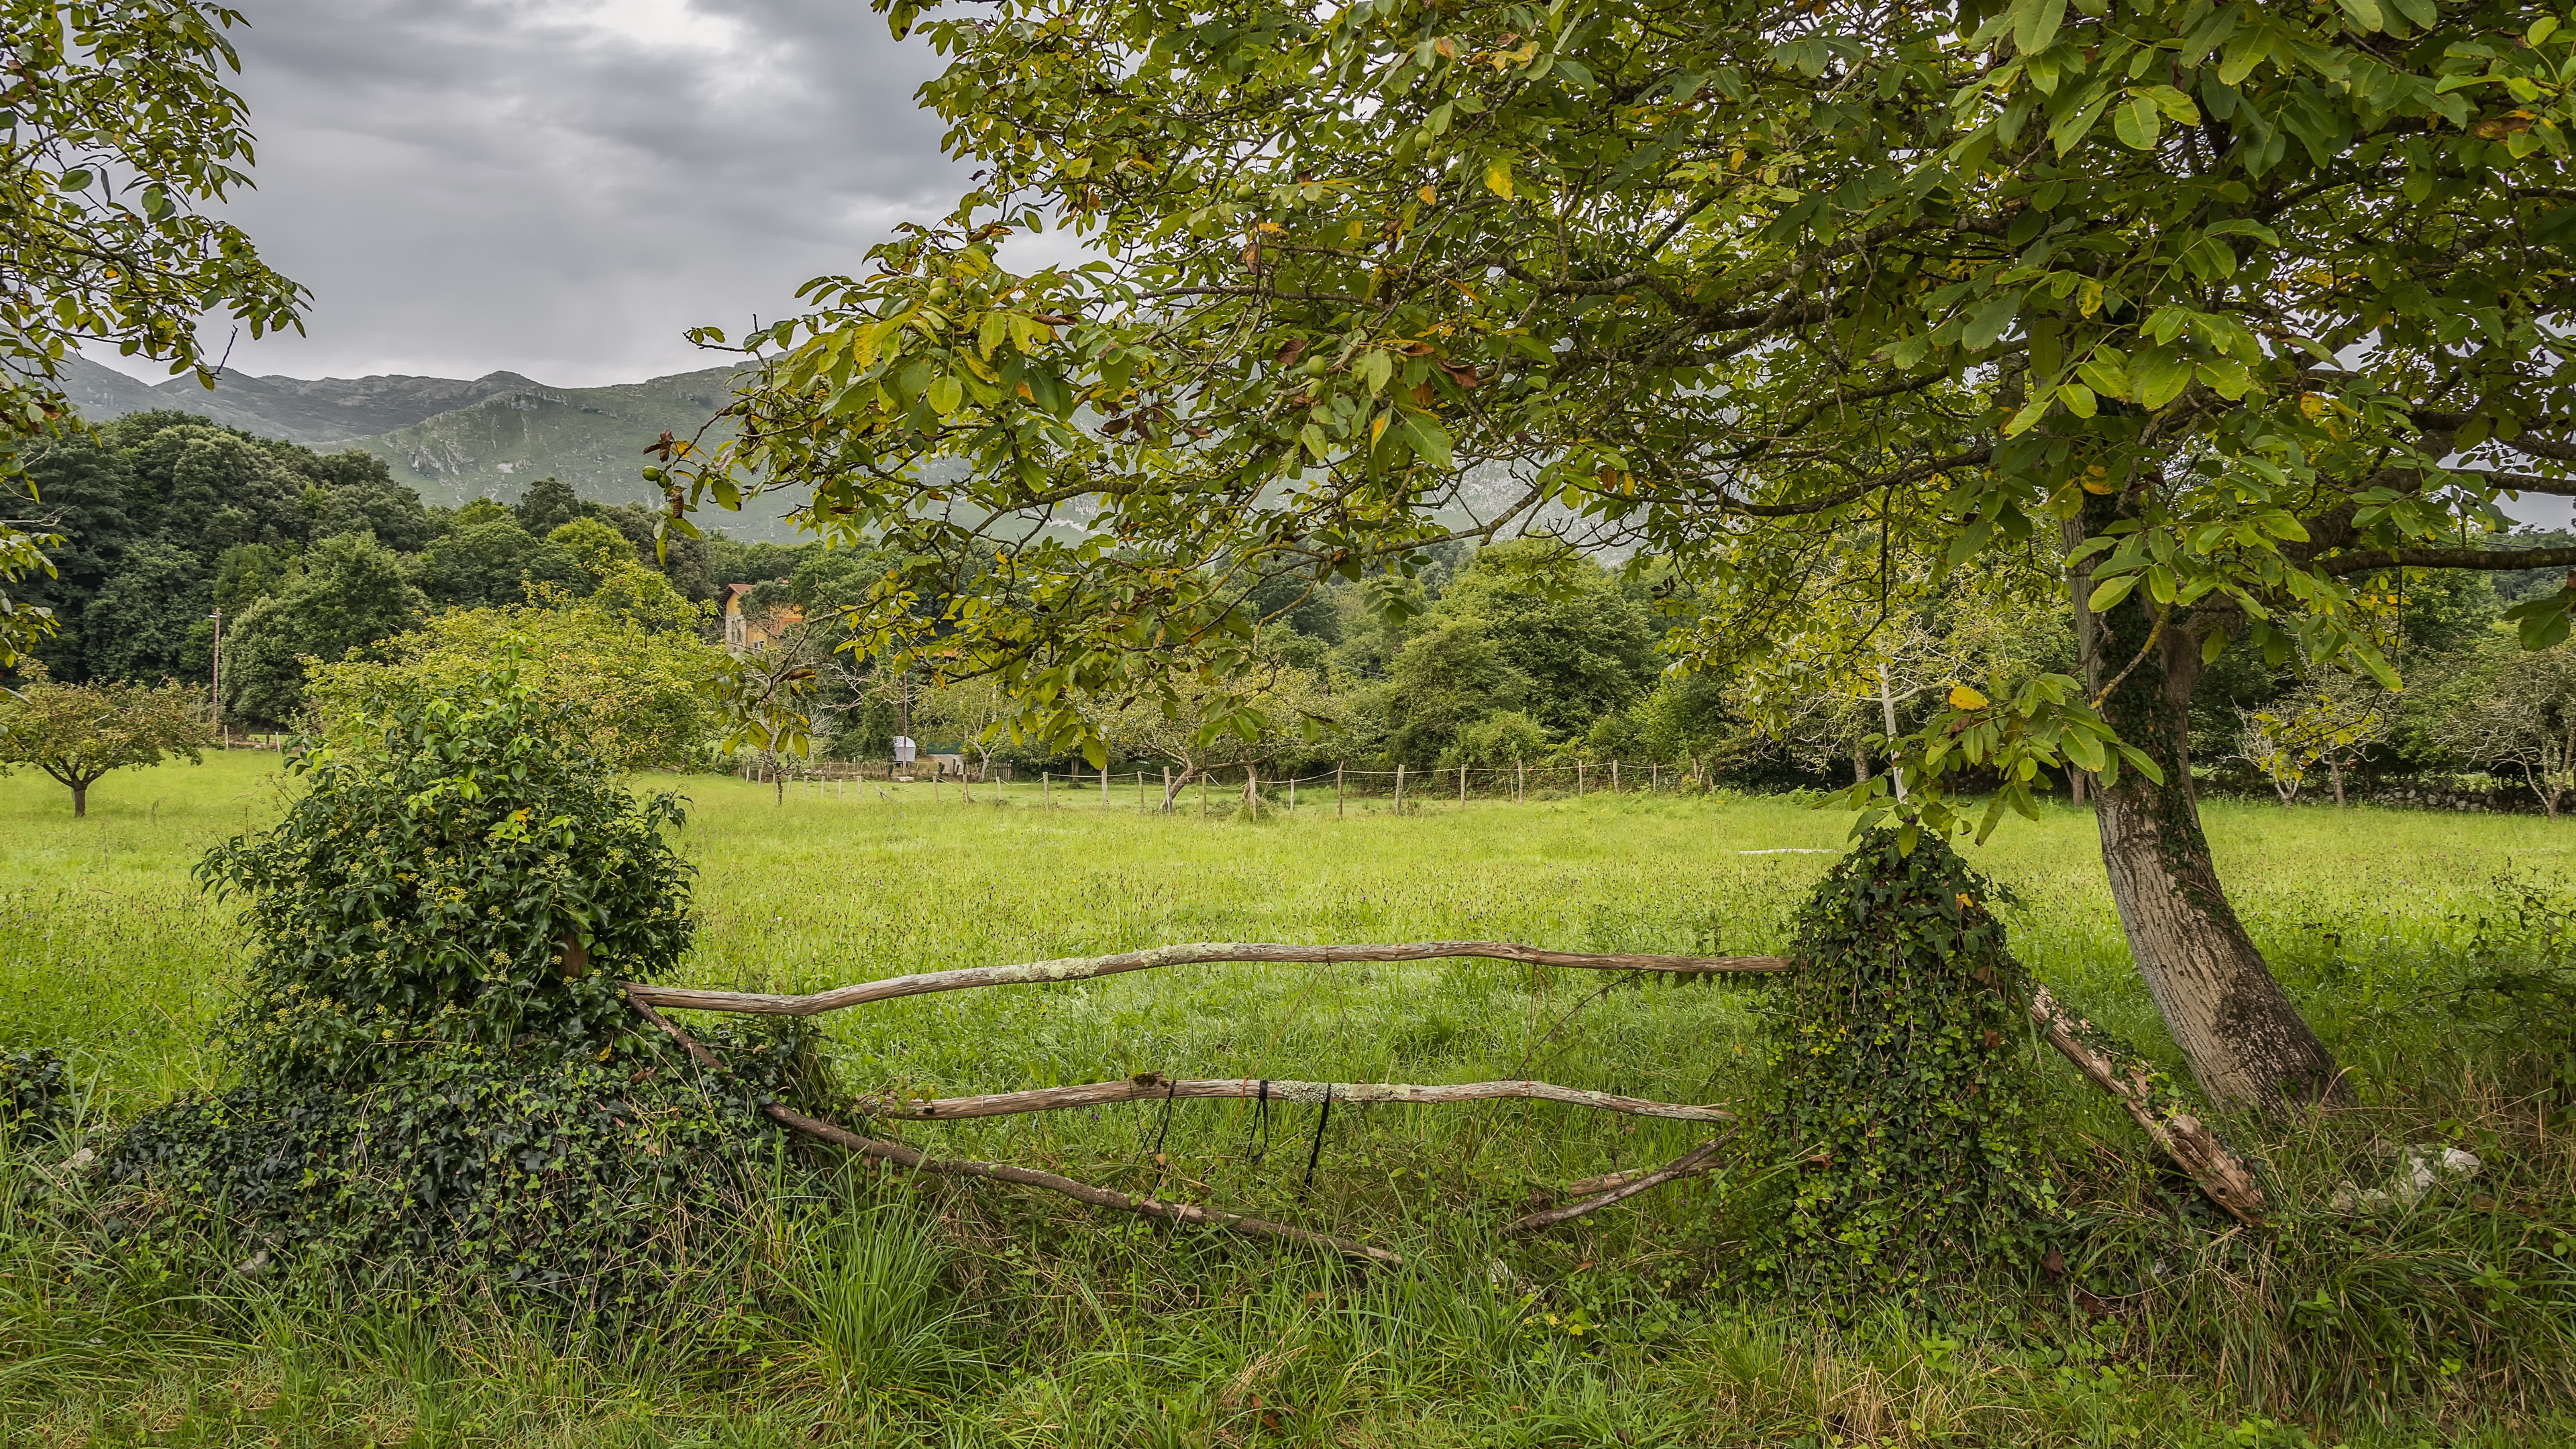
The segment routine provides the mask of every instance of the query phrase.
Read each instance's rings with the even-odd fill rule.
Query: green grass
[[[2529,1443],[2576,1435],[2568,1370],[2576,1172],[2558,1122],[2516,1090],[2496,1011],[2460,993],[2478,939],[2519,880],[2563,873],[2576,830],[2536,819],[2214,804],[2207,811],[2223,875],[2258,942],[2372,1103],[2352,1120],[2264,1141],[2288,1227],[2261,1245],[2171,1223],[2175,1203],[2124,1120],[2048,1064],[2047,1130],[2079,1187],[2077,1254],[2165,1267],[2132,1298],[2005,1282],[1944,1314],[1831,1325],[1748,1294],[1738,1267],[1747,1198],[1718,1182],[1672,1186],[1525,1246],[1493,1238],[1536,1190],[1684,1151],[1688,1128],[1528,1103],[1335,1111],[1310,1191],[1311,1109],[1274,1109],[1263,1154],[1248,1102],[1117,1108],[905,1129],[917,1144],[1271,1215],[1400,1248],[1415,1266],[1376,1276],[1225,1236],[1162,1232],[999,1187],[852,1181],[847,1212],[788,1204],[746,1236],[742,1299],[685,1333],[585,1344],[468,1301],[313,1308],[246,1281],[99,1258],[22,1208],[0,1229],[0,1439],[15,1442],[365,1443],[1790,1444]],[[1000,789],[856,786],[788,799],[726,777],[639,781],[688,795],[702,929],[689,984],[794,991],[911,972],[1201,940],[1364,941],[1489,937],[1578,950],[1767,952],[1828,857],[1843,837],[1848,817],[1763,798],[1428,803],[1414,816],[1303,791],[1295,820],[1144,816],[1132,794]],[[1137,1074],[1438,1082],[1521,1076],[1680,1101],[1751,1100],[1759,1052],[1740,987],[1621,987],[1595,974],[1462,961],[1356,968],[1186,967],[1075,985],[910,997],[829,1018],[830,1054],[846,1086],[956,1094]],[[273,756],[238,754],[110,778],[75,822],[64,791],[24,774],[0,785],[0,1043],[71,1051],[107,1119],[220,1078],[204,1040],[243,949],[187,871],[211,841],[274,817],[284,800]],[[2039,976],[2115,1030],[2169,1057],[2106,896],[2089,815],[2062,809],[1969,852],[2012,896],[2015,947]],[[2369,1171],[2371,1143],[2462,1140],[2492,1164],[2477,1197],[2358,1224],[2313,1210],[2336,1180]],[[848,1237],[871,1205],[917,1214],[893,1247]]]

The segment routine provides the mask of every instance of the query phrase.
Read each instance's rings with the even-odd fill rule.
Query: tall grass
[[[2222,872],[2257,942],[2364,1089],[2365,1110],[2290,1133],[2238,1129],[2266,1160],[2283,1223],[2271,1234],[2229,1233],[2142,1151],[2126,1121],[2052,1066],[2043,1111],[2077,1202],[2061,1277],[1983,1284],[1938,1315],[1837,1317],[1766,1299],[1740,1268],[1762,1204],[1737,1178],[1676,1185],[1529,1244],[1494,1229],[1574,1178],[1677,1156],[1691,1129],[1540,1104],[1335,1110],[1309,1187],[1314,1111],[1215,1101],[905,1127],[921,1145],[1279,1217],[1400,1248],[1409,1267],[1376,1275],[1234,1239],[1091,1215],[1005,1188],[872,1175],[847,1196],[779,1194],[736,1228],[738,1262],[697,1319],[615,1339],[583,1336],[460,1294],[312,1305],[193,1245],[137,1243],[62,1163],[77,1143],[11,1157],[0,1192],[0,1441],[115,1443],[165,1433],[209,1443],[1813,1444],[2522,1443],[2574,1436],[2570,1303],[2576,1303],[2576,1167],[2527,1010],[2480,983],[2538,950],[2512,913],[2524,881],[2548,895],[2576,837],[2538,819],[2215,805],[2208,812]],[[1141,815],[1130,798],[979,789],[973,807],[918,786],[786,801],[729,778],[691,778],[686,848],[702,870],[692,985],[797,991],[909,972],[1199,940],[1350,941],[1487,937],[1583,950],[1767,951],[1829,856],[1843,838],[1845,818],[1762,798],[1433,803],[1398,819],[1378,800],[1253,821]],[[1753,1100],[1757,1051],[1740,986],[1647,984],[1477,961],[1345,968],[1198,966],[1070,985],[904,998],[826,1021],[839,1076],[869,1090],[994,1091],[1134,1074],[1438,1081],[1521,1075],[1679,1101]],[[203,1036],[239,959],[225,913],[189,888],[185,870],[213,838],[275,816],[273,760],[236,755],[110,779],[79,822],[47,781],[0,780],[0,1043],[67,1047],[108,1117],[218,1077]],[[2041,979],[2175,1067],[2104,894],[2090,816],[2062,809],[1970,853],[2011,895],[2015,946]],[[2325,1209],[2338,1184],[2383,1182],[2398,1146],[2456,1143],[2487,1166],[2413,1206],[2354,1215]]]

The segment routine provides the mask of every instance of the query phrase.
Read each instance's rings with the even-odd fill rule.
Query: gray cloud
[[[235,35],[259,147],[256,189],[229,210],[275,266],[315,291],[308,336],[238,341],[233,368],[306,377],[394,372],[468,377],[503,368],[564,385],[589,385],[713,365],[679,337],[686,326],[782,315],[808,276],[859,268],[861,253],[900,220],[938,216],[961,188],[958,170],[937,152],[938,121],[914,108],[910,93],[936,66],[926,46],[894,42],[864,0],[246,0],[252,27]]]

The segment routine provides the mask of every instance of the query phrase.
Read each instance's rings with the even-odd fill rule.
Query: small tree
[[[1138,698],[1103,712],[1098,731],[1110,748],[1129,755],[1170,759],[1182,768],[1168,782],[1160,810],[1169,814],[1181,790],[1193,779],[1225,767],[1251,767],[1278,755],[1288,742],[1280,727],[1298,722],[1329,723],[1338,718],[1337,706],[1314,674],[1303,670],[1274,665],[1258,686],[1245,691],[1237,680],[1231,694],[1212,685],[1186,689],[1177,702]],[[1248,699],[1250,709],[1228,709],[1233,698]]]
[[[957,732],[963,748],[977,755],[978,767],[968,781],[990,778],[991,763],[1007,736],[1008,723],[1020,713],[1020,705],[989,677],[945,682],[927,692],[920,702],[919,719],[940,728]]]
[[[778,803],[783,804],[784,782],[792,763],[810,757],[812,750],[810,710],[807,702],[819,675],[805,653],[780,635],[784,625],[773,620],[772,645],[732,656],[718,669],[711,688],[726,732],[721,747],[740,755],[747,749],[759,758],[775,783]]]
[[[2387,739],[2394,723],[2387,693],[2366,680],[2342,671],[2325,671],[2294,695],[2294,714],[2310,757],[2327,768],[2337,808],[2346,806],[2345,774],[2358,763],[2371,746]]]
[[[2501,654],[2480,681],[2472,678],[2460,704],[2437,724],[2436,733],[2447,745],[2492,770],[2519,772],[2554,821],[2562,800],[2576,787],[2576,651],[2563,646],[2535,652]]]
[[[2305,783],[2309,758],[2299,746],[2295,723],[2279,711],[2247,711],[2239,707],[2238,758],[2262,774],[2271,785],[2284,808],[2291,807]]]
[[[156,688],[132,683],[69,685],[56,683],[39,675],[13,698],[0,697],[0,767],[31,764],[71,789],[75,817],[85,817],[88,788],[113,770],[156,765],[169,755],[181,755],[196,764],[213,737],[196,692],[173,681]]]

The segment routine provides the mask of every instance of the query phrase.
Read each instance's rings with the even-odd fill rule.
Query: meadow
[[[2363,1090],[2362,1112],[2256,1136],[2281,1212],[2260,1236],[2222,1231],[2113,1110],[2052,1058],[2041,1060],[2043,1127],[2067,1184],[2069,1272],[1982,1283],[1946,1301],[1839,1317],[1768,1297],[1741,1264],[1760,1185],[1730,1174],[1668,1187],[1531,1242],[1495,1230],[1575,1178],[1671,1159],[1699,1140],[1689,1126],[1524,1102],[1336,1110],[1201,1101],[903,1127],[907,1142],[1292,1221],[1404,1251],[1405,1270],[1376,1273],[1225,1235],[1154,1228],[1005,1187],[850,1172],[741,1226],[739,1288],[682,1330],[601,1341],[467,1299],[312,1303],[241,1275],[101,1250],[47,1194],[79,1196],[58,1163],[12,1161],[0,1205],[0,1438],[11,1444],[1665,1444],[2368,1445],[2576,1443],[2576,1160],[2547,1087],[2552,1025],[2494,982],[2557,951],[2576,827],[2530,818],[2211,803],[2218,864],[2257,942]],[[727,776],[639,777],[688,797],[700,932],[686,985],[794,992],[913,972],[1207,940],[1348,942],[1483,938],[1586,951],[1770,953],[1846,833],[1848,816],[1760,795],[1423,803],[1415,814],[1307,793],[1295,818],[1141,814],[1134,797],[1034,788],[808,787],[787,798]],[[955,1096],[1134,1075],[1431,1082],[1523,1077],[1671,1101],[1759,1104],[1762,1050],[1743,984],[1666,984],[1473,960],[1370,967],[1211,966],[902,999],[826,1018],[828,1057],[844,1087]],[[276,817],[287,797],[274,755],[238,753],[109,778],[75,822],[64,791],[31,774],[0,780],[0,1049],[44,1044],[72,1055],[93,1132],[171,1094],[221,1085],[206,1039],[244,946],[188,872],[208,844]],[[2179,1072],[2120,939],[2087,813],[2061,806],[1966,853],[2004,892],[2016,950],[2040,980]],[[2477,1183],[2384,1215],[2328,1211],[2336,1184],[2385,1177],[2393,1144],[2459,1144],[2487,1163]]]

